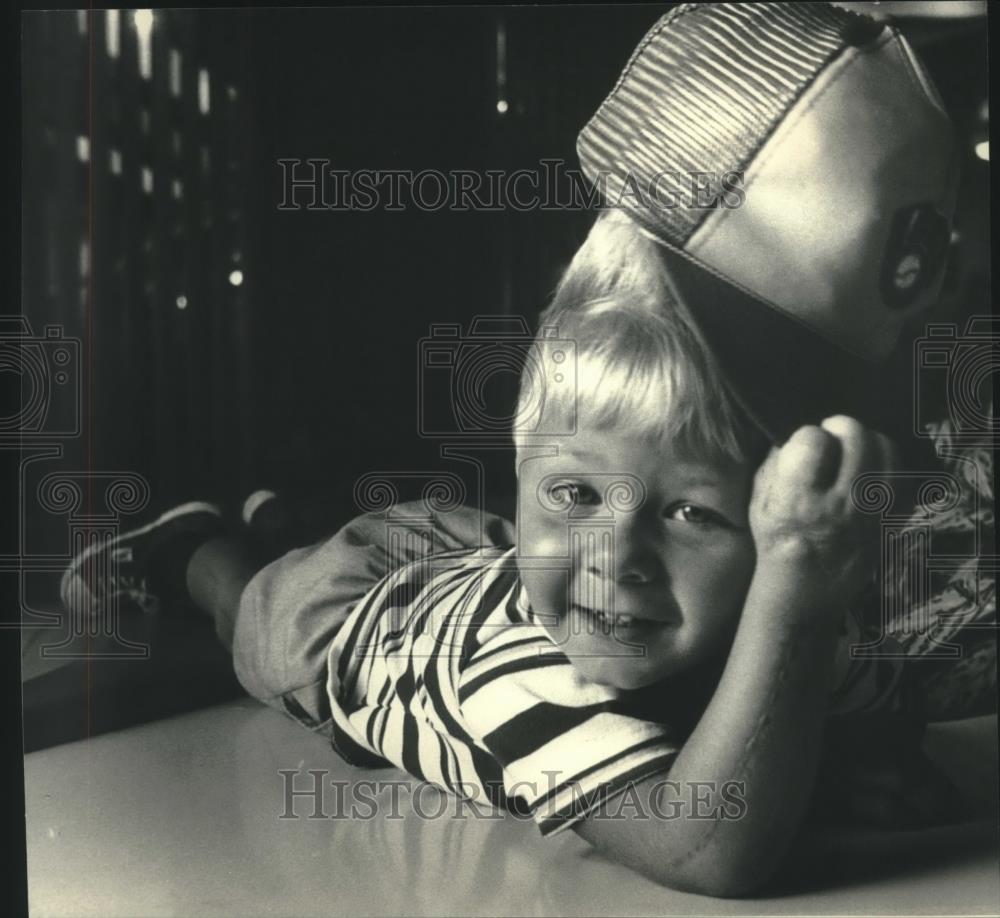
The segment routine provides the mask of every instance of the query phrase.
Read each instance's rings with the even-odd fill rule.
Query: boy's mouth
[[[570,611],[575,613],[584,620],[594,625],[595,629],[605,633],[630,634],[639,634],[649,632],[666,627],[667,623],[620,612],[611,613],[589,608],[574,602],[570,607]]]

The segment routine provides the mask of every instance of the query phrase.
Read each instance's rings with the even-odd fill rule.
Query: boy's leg
[[[175,508],[151,523],[79,554],[63,577],[63,600],[70,612],[92,615],[123,594],[144,608],[156,609],[158,596],[195,605],[213,617],[220,638],[231,651],[237,676],[250,695],[316,729],[329,721],[327,653],[339,629],[358,601],[390,571],[430,551],[443,551],[485,545],[513,545],[514,527],[507,521],[472,508],[429,514],[417,504],[398,507],[401,520],[418,520],[406,527],[414,538],[395,539],[401,524],[391,523],[386,513],[369,513],[353,520],[330,538],[286,552],[286,533],[294,543],[302,540],[293,512],[289,530],[281,523],[265,528],[280,537],[262,550],[257,512],[244,517],[246,539],[234,540],[221,520],[221,512],[211,505],[193,504]],[[279,511],[281,506],[272,499],[258,503],[256,510]],[[429,524],[434,536],[427,550],[424,537]],[[276,550],[283,552],[267,564]]]
[[[230,537],[217,537],[209,540],[195,550],[188,561],[185,578],[187,591],[194,605],[211,616],[215,624],[217,633],[228,651],[232,651],[234,630],[241,597],[247,585],[260,568],[252,553],[244,542]]]
[[[241,510],[243,530],[250,537],[252,550],[255,558],[262,566],[275,560],[294,548],[303,547],[318,541],[320,534],[311,535],[301,521],[296,505],[285,495],[280,495],[273,491],[262,489],[252,493],[244,500]]]
[[[128,603],[150,613],[174,604],[194,606],[212,617],[218,636],[231,653],[237,678],[251,695],[313,728],[329,716],[325,709],[326,647],[347,614],[343,603],[322,589],[328,564],[340,555],[336,545],[319,545],[294,551],[269,564],[261,560],[262,552],[251,526],[235,538],[225,524],[218,506],[193,502],[170,510],[151,522],[90,546],[76,555],[63,576],[60,593],[67,610],[79,619],[93,621],[119,604]],[[340,560],[352,569],[349,557]]]

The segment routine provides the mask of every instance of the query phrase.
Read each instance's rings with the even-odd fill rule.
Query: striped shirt
[[[445,552],[415,561],[388,574],[357,603],[329,648],[327,692],[331,706],[333,748],[350,763],[367,767],[394,766],[462,797],[532,815],[544,835],[563,830],[643,778],[666,772],[711,694],[676,692],[672,701],[662,689],[627,691],[589,681],[571,663],[533,613],[517,573],[515,548],[490,547]],[[892,693],[895,683],[872,679],[852,666],[834,702],[836,712],[882,704],[875,696]]]

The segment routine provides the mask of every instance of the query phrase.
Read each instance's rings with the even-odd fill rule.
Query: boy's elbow
[[[661,884],[681,891],[710,897],[730,899],[747,898],[758,892],[774,876],[776,864],[763,864],[748,861],[741,863],[736,859],[719,858],[713,862],[703,861],[697,865],[689,865],[683,868],[668,863],[658,870],[653,878]]]
[[[758,838],[753,843],[741,838],[720,838],[715,833],[667,832],[653,834],[622,831],[611,834],[607,830],[617,825],[586,819],[577,826],[578,833],[609,856],[663,886],[685,892],[717,898],[746,898],[757,894],[776,874],[783,859],[782,848]],[[635,829],[645,828],[645,824],[636,824]],[[676,824],[664,824],[677,829]],[[695,823],[700,828],[705,823]]]
[[[754,875],[749,876],[734,873],[716,877],[711,877],[705,883],[701,894],[717,898],[734,899],[748,898],[756,894],[769,878],[768,876]]]
[[[663,876],[656,878],[660,883],[683,892],[716,898],[735,899],[751,897],[763,884],[768,877],[742,875],[734,871],[719,871],[682,874],[671,871],[665,871]]]

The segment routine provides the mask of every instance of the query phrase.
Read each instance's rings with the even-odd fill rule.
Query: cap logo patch
[[[914,253],[905,254],[897,266],[894,278],[894,285],[897,290],[904,291],[908,289],[918,282],[922,268],[922,259],[918,254]]]
[[[927,288],[937,276],[944,263],[950,232],[948,219],[929,204],[918,204],[901,208],[894,216],[884,258],[880,285],[882,298],[886,305],[894,309],[902,309],[910,305],[921,291]]]

